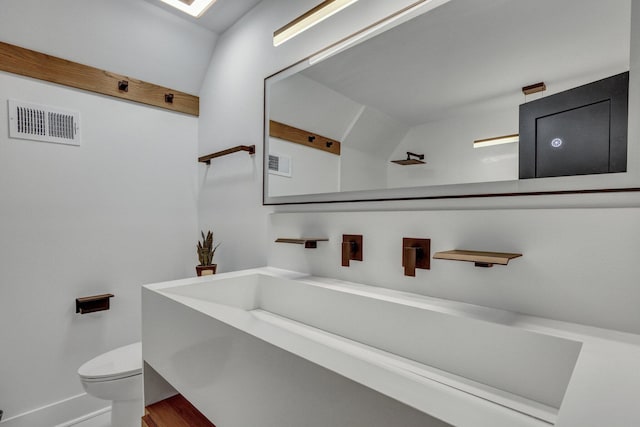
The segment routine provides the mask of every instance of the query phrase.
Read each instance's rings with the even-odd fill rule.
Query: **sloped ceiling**
[[[597,0],[547,0],[525,1],[501,0],[454,0],[366,42],[312,66],[302,72],[307,77],[361,104],[371,106],[409,125],[418,125],[437,118],[445,111],[511,94],[515,95],[518,102],[522,102],[521,87],[544,80],[548,85],[605,68],[614,63],[620,72],[628,70],[629,58],[630,0],[604,2]]]
[[[88,1],[66,0],[45,1],[41,0],[3,0],[0,15],[0,41],[23,47],[188,93],[198,95],[210,62],[219,32],[223,31],[234,23],[243,14],[260,0],[218,0],[209,10],[200,23],[187,19],[187,15],[157,6],[157,0],[94,0]]]
[[[262,0],[217,0],[206,12],[202,17],[198,18],[191,17],[175,9],[159,0],[145,0],[173,14],[198,25],[208,29],[219,35],[221,34],[252,8]]]

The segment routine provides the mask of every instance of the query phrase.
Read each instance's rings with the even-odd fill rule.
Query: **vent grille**
[[[27,103],[13,100],[9,100],[10,137],[13,138],[80,146],[80,139],[79,112],[68,111],[55,107]]]
[[[270,171],[278,171],[279,161],[279,157],[274,155],[269,155],[269,162],[268,167]]]
[[[292,177],[291,168],[291,158],[287,156],[277,155],[279,154],[269,154],[268,169],[270,174],[273,174],[288,177]]]

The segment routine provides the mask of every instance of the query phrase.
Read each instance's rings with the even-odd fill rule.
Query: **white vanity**
[[[431,426],[507,427],[528,426],[640,426],[640,336],[517,314],[511,312],[266,267],[219,275],[148,285],[143,288],[143,349],[146,405],[177,390],[219,427],[276,426],[280,427]]]

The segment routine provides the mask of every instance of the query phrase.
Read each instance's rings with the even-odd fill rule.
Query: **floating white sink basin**
[[[290,280],[262,274],[252,274],[244,276],[157,289],[163,294],[186,300],[225,306],[241,310],[258,320],[310,338],[333,337],[335,342],[350,343],[364,357],[368,354],[374,355],[414,374],[425,377],[551,423],[555,421],[582,346],[580,342],[509,326],[509,313],[451,302],[371,287],[327,280]]]

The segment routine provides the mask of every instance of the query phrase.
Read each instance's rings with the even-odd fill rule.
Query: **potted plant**
[[[213,234],[209,230],[205,238],[204,232],[201,231],[202,238],[202,242],[198,241],[197,247],[197,251],[200,264],[196,267],[197,275],[200,276],[212,275],[216,273],[217,264],[213,264],[213,258],[216,250],[220,243],[214,247],[213,242]]]

